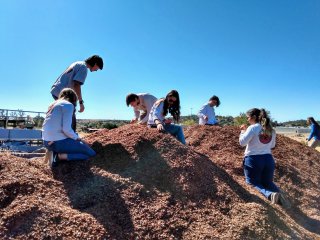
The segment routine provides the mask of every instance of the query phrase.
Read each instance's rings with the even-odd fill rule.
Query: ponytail
[[[259,120],[259,122],[263,129],[264,134],[267,134],[269,136],[273,135],[272,134],[273,129],[270,118],[269,117],[265,109],[260,109]]]
[[[271,136],[273,131],[273,128],[271,124],[271,121],[265,109],[261,109],[255,108],[248,110],[246,114],[248,115],[247,116],[253,117],[256,123],[260,123],[260,124],[262,127],[263,134],[265,134],[269,136]]]

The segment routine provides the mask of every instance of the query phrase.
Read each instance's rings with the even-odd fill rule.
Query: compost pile
[[[196,126],[185,129],[188,145],[184,146],[168,134],[158,133],[156,129],[148,129],[142,126],[126,125],[114,130],[101,130],[86,137],[98,154],[88,162],[70,162],[61,164],[51,171],[42,158],[27,160],[4,153],[0,154],[0,239],[179,239],[268,239],[285,238],[315,239],[319,238],[319,207],[320,197],[319,186],[320,154],[315,151],[287,138],[279,136],[277,148],[274,153],[277,162],[276,183],[288,193],[292,205],[290,209],[270,205],[265,199],[244,183],[241,164],[244,150],[238,146],[238,129],[230,127],[222,128],[218,127]]]

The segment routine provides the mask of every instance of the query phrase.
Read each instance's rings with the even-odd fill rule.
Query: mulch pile
[[[242,171],[243,148],[239,147],[238,140],[239,131],[232,127],[219,127],[197,126],[185,129],[185,134],[189,145],[184,146],[168,134],[158,133],[156,129],[126,125],[114,130],[103,130],[90,134],[86,138],[97,152],[97,156],[86,162],[70,162],[61,164],[51,171],[42,158],[27,160],[4,153],[0,154],[0,239],[167,239],[317,239],[320,235],[319,183],[320,157],[319,153],[283,136],[278,136],[278,143],[274,153],[277,164],[275,181],[288,195],[293,207],[284,210],[281,206],[273,206],[245,183]]]

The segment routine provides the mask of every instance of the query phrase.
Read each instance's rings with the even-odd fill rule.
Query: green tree
[[[247,118],[246,114],[242,112],[241,114],[240,112],[240,115],[234,118],[234,124],[235,126],[239,126],[243,124],[248,124],[247,119]]]

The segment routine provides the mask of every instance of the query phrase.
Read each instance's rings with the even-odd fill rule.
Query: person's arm
[[[69,138],[71,138],[75,140],[79,139],[79,137],[74,131],[71,126],[72,126],[72,120],[74,109],[73,105],[69,104],[65,104],[61,106],[62,110],[62,130],[65,135]]]
[[[311,126],[311,131],[309,136],[307,140],[308,141],[310,141],[313,137],[315,133],[315,127],[313,123]]]
[[[140,122],[138,123],[142,124],[146,123],[148,120],[150,112],[152,107],[155,102],[154,98],[148,97],[150,98],[146,98],[145,100],[145,104],[147,111],[145,112],[147,112],[144,118],[140,120]]]
[[[205,117],[206,115],[206,106],[208,105],[203,105],[201,109],[199,111],[197,115],[200,119],[200,117]]]
[[[275,148],[276,144],[276,133],[274,129],[272,132],[272,138],[271,149]]]
[[[239,142],[241,146],[246,146],[250,141],[253,138],[254,134],[254,130],[251,126],[249,127],[248,127],[246,131],[242,130],[239,138]]]
[[[79,82],[75,81],[74,82],[74,89],[78,97],[78,99],[80,107],[79,112],[83,112],[85,108],[84,105],[83,98],[82,100],[81,84]]]
[[[163,101],[158,104],[158,105],[155,109],[153,113],[153,116],[152,116],[154,120],[154,122],[157,126],[157,128],[159,131],[163,131],[164,129],[163,123],[160,119],[164,118],[163,117],[162,115],[163,107]],[[156,102],[155,104],[157,104]]]
[[[134,107],[134,112],[135,118],[130,121],[130,123],[136,123],[138,120],[140,115],[140,111],[135,109]]]

